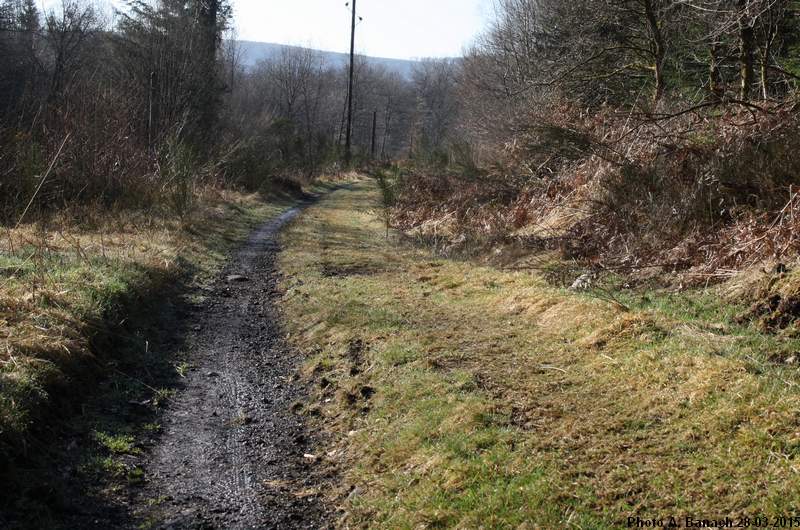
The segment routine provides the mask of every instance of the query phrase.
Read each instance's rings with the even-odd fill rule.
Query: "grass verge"
[[[718,288],[679,294],[653,292],[624,298],[625,305],[553,287],[535,272],[509,271],[431,257],[428,252],[403,245],[396,233],[386,234],[379,188],[367,180],[330,195],[287,231],[281,265],[284,275],[286,324],[294,342],[310,355],[304,371],[319,389],[305,409],[332,433],[326,458],[343,470],[347,514],[343,526],[379,528],[626,528],[627,517],[693,519],[789,515],[800,503],[800,375],[786,354],[800,350],[800,342],[790,334],[765,336],[755,325],[733,322],[743,308],[727,303]]]

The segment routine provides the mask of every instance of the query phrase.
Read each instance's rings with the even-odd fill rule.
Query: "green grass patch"
[[[141,452],[135,445],[135,439],[133,435],[120,434],[114,435],[104,432],[95,432],[94,437],[99,444],[108,451],[113,454],[137,454]]]
[[[346,499],[346,525],[375,528],[621,528],[629,517],[780,515],[800,502],[800,466],[797,462],[800,428],[800,373],[786,361],[800,346],[790,334],[763,334],[755,324],[735,321],[748,304],[731,301],[715,288],[677,293],[657,291],[613,291],[611,299],[554,288],[535,272],[506,271],[461,261],[434,259],[424,250],[407,246],[399,235],[385,229],[380,186],[365,180],[350,189],[337,191],[309,211],[287,231],[281,265],[285,278],[285,322],[295,343],[310,354],[304,373],[317,382],[321,425],[337,440],[345,482],[339,498]]]

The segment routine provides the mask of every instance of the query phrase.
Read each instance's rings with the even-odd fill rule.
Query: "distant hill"
[[[241,49],[243,63],[247,68],[251,68],[261,61],[275,57],[284,49],[297,47],[279,44],[247,41],[238,41]],[[366,57],[371,64],[384,66],[388,71],[395,72],[407,79],[411,78],[416,61],[373,57]],[[320,51],[328,64],[335,67],[344,66],[349,63],[349,55],[344,53]]]

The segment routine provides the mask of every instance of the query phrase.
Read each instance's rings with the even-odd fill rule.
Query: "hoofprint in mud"
[[[193,369],[160,420],[164,432],[145,467],[149,481],[138,496],[136,519],[150,521],[157,528],[282,528],[325,528],[328,517],[311,468],[314,462],[303,456],[312,450],[302,420],[290,410],[303,391],[293,378],[299,361],[283,340],[276,309],[277,283],[276,257],[279,251],[277,235],[281,228],[301,212],[297,207],[258,229],[227,265],[203,307],[192,318],[190,329],[196,330],[188,342]]]

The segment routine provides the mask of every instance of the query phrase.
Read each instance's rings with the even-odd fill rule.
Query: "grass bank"
[[[679,519],[789,515],[800,504],[800,379],[792,352],[800,351],[800,343],[791,333],[764,335],[756,324],[735,323],[745,308],[726,302],[722,287],[678,293],[654,292],[629,293],[620,303],[551,286],[536,272],[504,270],[432,257],[428,252],[404,244],[397,233],[387,233],[379,188],[366,179],[351,189],[337,191],[309,210],[286,234],[281,266],[285,273],[285,320],[293,341],[310,355],[304,371],[318,389],[304,410],[331,433],[331,443],[320,456],[342,469],[345,482],[338,494],[348,510],[343,525],[376,528],[621,528],[631,516]]]
[[[79,410],[86,394],[96,390],[99,380],[130,380],[143,369],[158,370],[167,359],[152,347],[167,330],[155,329],[177,325],[169,320],[168,309],[180,303],[173,298],[205,283],[219,267],[230,250],[245,237],[254,226],[286,209],[293,201],[289,197],[264,200],[261,196],[210,190],[204,193],[190,214],[178,220],[169,211],[107,214],[77,226],[54,219],[6,231],[0,238],[0,471],[8,470],[9,460],[38,459],[48,448],[55,423]],[[155,401],[169,393],[155,387],[147,389]]]

